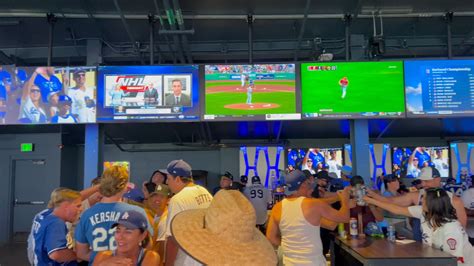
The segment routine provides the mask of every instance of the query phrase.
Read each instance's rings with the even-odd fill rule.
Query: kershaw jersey
[[[51,118],[51,123],[62,124],[73,123],[77,123],[77,121],[76,119],[73,115],[69,114],[65,115],[67,116],[60,116],[59,114]]]
[[[48,95],[53,92],[58,92],[62,90],[62,84],[61,82],[56,76],[52,75],[49,80],[38,74],[34,80],[34,84],[40,89],[43,102],[47,103],[48,101]]]
[[[145,217],[147,217],[145,212],[142,208],[122,202],[115,202],[113,203],[98,203],[84,212],[81,216],[78,224],[75,230],[75,238],[77,242],[84,244],[88,244],[92,251],[89,263],[92,264],[98,251],[116,250],[116,244],[114,235],[115,233],[115,228],[111,228],[112,225],[118,221],[118,220],[124,212],[133,210],[141,213]],[[153,229],[147,218],[148,224],[148,230],[152,236],[153,234]]]
[[[267,204],[272,201],[271,195],[267,189],[261,184],[255,184],[245,188],[243,192],[245,196],[249,199],[255,210],[257,219],[256,220],[258,225],[262,225],[265,224],[268,216],[267,211]]]
[[[34,265],[46,265],[50,266],[63,265],[77,265],[76,261],[65,263],[59,263],[50,259],[49,255],[53,252],[67,248],[67,242],[66,237],[68,230],[64,221],[52,214],[52,209],[48,209],[35,216],[32,227],[34,254]]]

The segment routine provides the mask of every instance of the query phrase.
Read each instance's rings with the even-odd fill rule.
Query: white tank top
[[[283,263],[285,266],[300,265],[305,265],[326,266],[326,260],[323,254],[322,248],[322,244],[320,236],[320,226],[314,226],[307,221],[303,214],[302,207],[302,203],[305,197],[300,197],[291,201],[285,198],[282,202],[282,212],[279,227],[282,237],[281,245],[283,253]]]

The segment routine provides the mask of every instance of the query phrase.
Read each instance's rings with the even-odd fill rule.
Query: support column
[[[100,124],[87,124],[85,130],[85,136],[84,159],[84,171],[83,188],[86,188],[90,186],[91,180],[98,176],[102,173],[103,169],[103,155],[104,137],[103,126]]]
[[[350,120],[350,140],[352,148],[352,169],[353,175],[359,175],[363,177],[366,184],[369,185],[371,180],[370,175],[370,162],[369,143],[369,139],[368,120],[365,119],[361,120]]]
[[[453,19],[453,12],[447,12],[445,15],[446,24],[447,36],[447,47],[448,59],[452,59],[453,56],[452,51],[452,34],[451,27]]]
[[[49,32],[48,45],[48,49],[47,66],[51,66],[52,62],[53,50],[54,29],[54,25],[57,20],[54,14],[50,13],[47,14],[47,19],[49,26]]]
[[[153,14],[149,14],[148,17],[149,26],[149,30],[150,48],[150,65],[154,65],[154,44],[155,46],[154,39],[154,30],[155,18]]]
[[[253,19],[254,19],[252,14],[248,14],[247,18],[248,28],[248,40],[249,58],[249,64],[253,64]]]
[[[351,50],[350,52],[351,46],[351,40],[350,29],[352,17],[351,14],[347,14],[344,16],[345,30],[345,59],[346,61],[350,61],[351,57]]]
[[[85,124],[85,135],[84,158],[84,175],[82,184],[84,189],[85,188],[89,187],[91,180],[101,174],[103,170],[103,154],[104,138],[103,125],[99,124]],[[87,40],[87,65],[90,66],[102,63],[102,43],[98,40]]]

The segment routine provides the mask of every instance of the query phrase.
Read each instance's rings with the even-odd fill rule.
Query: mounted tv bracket
[[[384,54],[385,52],[385,42],[383,34],[383,20],[381,12],[380,11],[376,12],[380,22],[380,32],[378,35],[377,32],[376,19],[376,15],[374,11],[372,11],[373,27],[373,35],[369,40],[369,55],[371,58],[375,58],[380,56]]]

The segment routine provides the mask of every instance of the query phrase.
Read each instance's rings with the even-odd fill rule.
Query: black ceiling
[[[350,139],[350,120],[318,120],[316,121],[297,121],[245,122],[155,123],[140,123],[102,124],[106,137],[106,143],[127,144],[160,143],[173,143],[179,145],[188,145],[209,146],[224,145],[228,146],[246,143],[252,143],[257,140],[257,143],[278,143],[283,144],[292,139]],[[454,119],[423,119],[369,120],[369,137],[380,142],[387,138],[430,138],[443,138],[447,140],[462,139],[472,139],[474,135],[474,118],[458,118]],[[26,125],[24,126],[1,126],[1,134],[38,133],[53,133],[62,132],[64,144],[84,144],[85,125]]]
[[[255,61],[293,61],[301,28],[305,24],[300,44],[298,60],[313,60],[323,51],[334,53],[336,60],[344,60],[345,25],[343,19],[344,14],[353,14],[351,33],[363,36],[365,50],[369,37],[373,35],[372,12],[376,14],[377,34],[381,33],[379,14],[383,19],[383,34],[386,40],[387,50],[385,57],[390,58],[421,57],[446,57],[447,36],[445,12],[453,12],[452,31],[454,56],[474,56],[474,1],[467,0],[457,1],[440,0],[436,1],[398,1],[336,0],[332,1],[290,0],[223,1],[213,0],[203,0],[199,1],[181,0],[179,4],[184,18],[185,29],[194,29],[194,34],[187,36],[193,63],[234,61],[245,62],[248,58],[248,25],[246,19],[248,13],[254,14],[253,32],[254,56]],[[0,4],[0,48],[7,56],[0,56],[0,61],[21,64],[46,64],[49,25],[46,19],[46,13],[54,13],[57,19],[54,28],[54,42],[53,63],[57,65],[68,64],[86,64],[87,40],[100,39],[103,46],[102,63],[107,64],[148,64],[149,32],[147,14],[162,15],[164,24],[162,29],[170,29],[165,16],[164,2],[170,2],[172,7],[174,1],[164,0],[103,0],[99,1],[85,0],[70,1],[52,0],[37,1],[33,0],[3,0]],[[184,41],[179,39],[175,44],[173,37],[157,34],[161,25],[157,22],[155,31],[156,39],[155,46],[157,50],[156,62],[174,63],[173,54],[177,54]],[[309,15],[305,23],[303,17],[304,11]],[[126,27],[130,28],[131,36],[126,33]],[[120,20],[120,14],[124,15],[125,21]],[[309,8],[305,9],[308,2]]]

